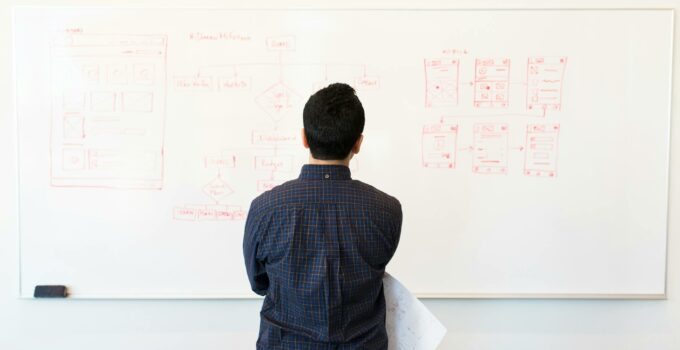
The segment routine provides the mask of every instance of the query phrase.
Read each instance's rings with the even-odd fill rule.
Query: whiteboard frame
[[[318,4],[306,7],[279,8],[275,7],[252,7],[250,3],[248,7],[229,7],[159,6],[153,7],[145,5],[139,6],[130,5],[114,6],[45,6],[33,5],[12,7],[11,29],[12,65],[13,109],[16,138],[16,191],[18,248],[18,299],[33,300],[32,292],[22,290],[22,260],[21,209],[21,185],[19,128],[19,117],[17,107],[16,51],[15,18],[17,10],[37,8],[45,9],[140,9],[203,10],[235,11],[273,11],[290,12],[323,11],[331,12],[358,11],[377,12],[381,11],[406,12],[429,12],[440,11],[444,12],[531,11],[651,11],[670,12],[671,16],[670,56],[668,132],[666,136],[668,150],[666,160],[666,171],[667,181],[665,185],[666,199],[666,208],[664,272],[664,292],[660,294],[635,294],[615,293],[609,294],[587,293],[414,293],[418,299],[495,299],[600,300],[667,300],[668,290],[668,258],[669,244],[671,166],[673,117],[678,113],[674,97],[678,53],[675,43],[675,35],[678,30],[675,18],[675,8],[665,5],[653,6],[607,7],[601,6],[591,7],[529,7],[525,6],[491,7],[401,7],[397,8],[381,7],[318,7]],[[264,298],[254,294],[215,294],[211,293],[173,294],[79,294],[69,295],[66,299],[97,300],[260,300]]]

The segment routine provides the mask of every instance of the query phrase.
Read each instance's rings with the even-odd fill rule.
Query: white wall
[[[32,1],[0,0],[0,166],[0,300],[0,349],[40,349],[48,346],[52,349],[252,349],[256,335],[260,302],[248,300],[200,301],[143,301],[41,300],[18,300],[18,238],[16,196],[16,143],[12,110],[11,61],[11,6],[24,4],[47,5],[77,5],[106,4],[104,0],[90,1]],[[489,350],[574,349],[584,350],[625,349],[662,350],[680,349],[680,165],[680,151],[671,152],[671,173],[667,300],[659,301],[574,300],[427,300],[426,304],[442,321],[449,331],[441,349]],[[576,8],[631,7],[659,7],[680,9],[680,0],[654,1],[595,0],[589,1],[531,1],[415,1],[365,2],[344,0],[326,4],[331,7],[431,7],[435,8],[564,7]],[[276,7],[277,1],[181,1],[143,1],[145,6],[240,7]],[[675,150],[680,146],[680,73],[680,55],[676,44],[674,86],[675,86],[672,145]],[[314,2],[287,0],[294,7],[314,7]],[[675,38],[680,38],[677,24]],[[116,1],[131,4],[135,1]]]

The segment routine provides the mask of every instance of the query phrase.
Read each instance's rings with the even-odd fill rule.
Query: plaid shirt
[[[335,165],[304,165],[298,179],[287,182],[259,196],[252,202],[246,223],[243,246],[246,268],[253,292],[265,296],[261,312],[261,322],[257,349],[387,349],[387,337],[385,327],[385,304],[382,281],[385,267],[395,253],[400,237],[402,218],[401,206],[398,200],[358,180],[352,180],[349,167]]]

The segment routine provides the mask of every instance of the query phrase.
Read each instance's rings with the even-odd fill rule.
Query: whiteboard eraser
[[[34,294],[34,298],[63,298],[67,297],[67,291],[65,286],[59,285],[39,285],[35,287]]]

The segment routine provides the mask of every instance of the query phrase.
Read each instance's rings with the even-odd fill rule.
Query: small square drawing
[[[108,82],[114,84],[127,84],[129,79],[128,76],[128,70],[126,65],[117,64],[113,64],[108,66]]]
[[[92,112],[114,112],[116,103],[116,94],[111,92],[91,92],[90,105]]]
[[[84,138],[84,118],[80,116],[66,116],[63,120],[63,135],[64,139],[80,139]]]
[[[81,148],[64,148],[62,151],[62,166],[63,170],[69,171],[78,170],[83,170],[85,166],[85,151]]]
[[[133,80],[135,84],[144,85],[153,85],[155,78],[155,66],[152,64],[138,64],[134,65],[133,72]]]
[[[83,110],[85,106],[85,94],[81,91],[64,91],[62,99],[63,107],[64,112],[78,112]]]
[[[125,92],[122,94],[123,110],[125,112],[138,112],[149,113],[153,111],[153,93],[145,92]]]

